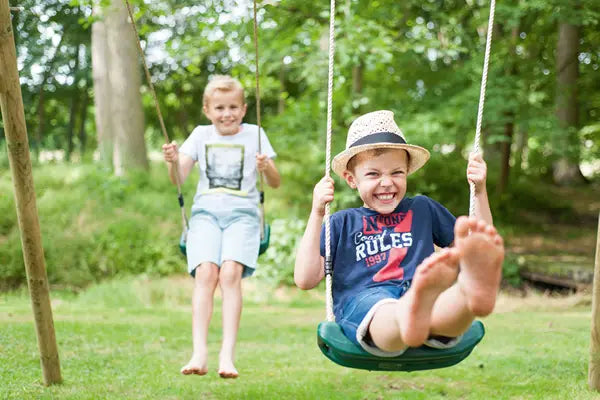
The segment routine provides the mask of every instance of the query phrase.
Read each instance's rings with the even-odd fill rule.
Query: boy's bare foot
[[[203,375],[207,374],[208,370],[207,366],[206,357],[204,357],[194,354],[188,363],[182,368],[180,372],[185,375],[189,375],[193,374],[198,375]]]
[[[476,316],[486,316],[493,311],[501,279],[504,254],[503,240],[494,227],[476,218],[463,216],[458,218],[455,225],[455,245],[460,253],[460,271],[458,282],[466,297],[469,310]]]
[[[420,346],[427,338],[429,334],[431,314],[434,304],[439,295],[456,281],[458,273],[459,253],[457,249],[449,248],[433,254],[424,260],[417,268],[410,288],[406,295],[401,298],[399,302],[404,302],[405,306],[399,309],[399,320],[402,340],[407,346],[414,347]]]
[[[229,378],[233,379],[238,378],[239,374],[234,365],[232,360],[221,358],[218,373],[221,378],[225,378],[225,379]]]

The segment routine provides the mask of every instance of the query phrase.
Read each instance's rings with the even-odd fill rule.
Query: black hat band
[[[359,139],[351,144],[349,147],[352,147],[369,144],[385,143],[402,144],[406,144],[406,142],[400,135],[390,132],[378,132],[380,133],[371,134]]]

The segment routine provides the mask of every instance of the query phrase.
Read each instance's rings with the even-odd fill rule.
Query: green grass
[[[245,281],[245,301],[239,336],[236,365],[242,375],[236,380],[221,380],[216,373],[220,334],[220,303],[217,299],[209,337],[210,345],[209,374],[203,377],[179,375],[179,369],[187,360],[191,352],[189,299],[191,280],[183,277],[159,280],[138,279],[106,282],[77,295],[70,293],[52,293],[55,325],[64,384],[47,387],[42,386],[41,370],[30,304],[26,291],[0,296],[0,399],[379,399],[591,399],[598,396],[587,389],[587,369],[590,328],[589,304],[566,305],[542,298],[535,304],[512,299],[518,311],[507,312],[510,307],[499,306],[499,311],[485,320],[487,335],[466,361],[452,368],[412,373],[370,372],[338,367],[322,356],[316,345],[316,327],[324,314],[322,293],[267,289]]]

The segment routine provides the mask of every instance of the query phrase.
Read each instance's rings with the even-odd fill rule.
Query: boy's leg
[[[219,274],[219,283],[222,293],[222,309],[223,331],[223,339],[220,354],[219,371],[219,375],[224,378],[237,378],[238,372],[234,365],[234,353],[238,330],[240,321],[242,305],[242,291],[241,284],[243,269],[243,265],[234,261],[229,260],[223,262]]]
[[[432,310],[438,296],[455,282],[458,272],[458,265],[459,255],[457,249],[445,249],[426,258],[417,269],[410,288],[404,296],[394,303],[383,304],[375,313],[369,327],[369,333],[376,346],[382,350],[390,352],[396,352],[407,347],[415,347],[420,345],[428,338]]]
[[[241,281],[244,274],[250,275],[256,267],[260,238],[259,232],[260,230],[258,210],[254,209],[236,209],[229,212],[224,212],[219,221],[223,227],[223,242],[221,252],[222,263],[219,274],[219,283],[222,294],[223,339],[220,354],[219,375],[224,378],[235,378],[239,376],[234,364],[234,355],[242,308],[242,292]]]
[[[193,355],[189,362],[181,369],[181,373],[187,375],[192,374],[203,375],[207,373],[207,344],[208,328],[212,314],[213,308],[213,298],[219,275],[218,265],[209,262],[200,264],[195,270],[195,278],[192,301],[192,323],[193,345]]]
[[[439,296],[434,307],[431,324],[431,333],[446,336],[458,336],[468,330],[474,318],[490,314],[493,310],[501,279],[502,265],[504,254],[503,240],[492,225],[487,225],[484,221],[466,217],[461,217],[456,221],[455,230],[455,246],[460,255],[460,272],[456,284]]]

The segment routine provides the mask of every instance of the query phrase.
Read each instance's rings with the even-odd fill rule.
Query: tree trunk
[[[81,50],[81,46],[79,42],[76,43],[75,62],[73,73],[73,84],[71,90],[71,101],[69,121],[67,132],[67,145],[66,160],[70,162],[74,146],[74,133],[79,103],[80,91],[78,83],[79,67],[79,62]]]
[[[501,172],[497,183],[496,192],[498,196],[502,195],[505,191],[509,183],[510,171],[510,165],[512,142],[513,144],[515,111],[511,109],[504,112],[506,119],[504,130],[504,140],[501,145],[501,163],[500,168]],[[517,74],[516,46],[519,32],[519,28],[517,25],[511,32],[509,50],[510,57],[507,61],[506,75],[509,81],[514,81],[514,78]]]
[[[83,159],[86,151],[87,137],[85,126],[87,119],[88,112],[87,111],[89,103],[90,98],[89,93],[90,85],[89,74],[86,78],[86,83],[84,88],[82,92],[82,102],[80,112],[78,134],[79,141],[80,147],[81,158]]]
[[[278,104],[277,111],[278,109],[278,114],[282,114],[285,110],[286,95],[285,76],[285,64],[282,58],[279,73],[280,92],[278,98]]]
[[[517,130],[516,149],[514,155],[514,160],[515,160],[513,169],[512,174],[513,177],[517,177],[521,175],[522,169],[523,155],[527,148],[527,144],[528,136],[527,131],[524,127],[520,126]]]
[[[584,179],[579,168],[579,150],[577,133],[578,121],[578,102],[577,95],[578,61],[579,27],[562,21],[559,25],[559,31],[557,47],[557,70],[556,111],[559,125],[562,129],[563,138],[560,142],[560,147],[566,151],[553,165],[553,176],[555,184],[564,185],[583,183]]]
[[[100,9],[96,8],[94,12],[99,18],[92,24],[91,45],[91,53],[94,94],[95,122],[98,147],[101,163],[108,167],[112,167],[112,156],[114,136],[114,131],[112,127],[111,108],[111,98],[110,83],[108,73],[109,58],[110,54],[108,50],[107,37],[107,28]]]
[[[364,67],[362,61],[358,61],[360,62],[352,68],[352,94],[351,98],[356,105],[353,109],[356,114],[361,114],[361,105],[360,100],[362,96],[363,88],[363,73]]]
[[[509,181],[510,169],[510,164],[511,148],[513,139],[514,131],[514,123],[511,121],[505,123],[504,132],[504,140],[501,144],[501,163],[500,167],[501,171],[500,176],[497,183],[496,192],[498,196],[502,195],[505,191]],[[509,113],[506,117],[510,119],[514,118],[514,113]]]
[[[144,119],[140,89],[141,85],[141,75],[138,52],[138,45],[133,31],[129,21],[129,16],[124,3],[120,0],[113,0],[111,5],[108,9],[106,22],[107,26],[109,58],[109,76],[111,91],[111,113],[115,138],[113,150],[113,165],[115,174],[119,176],[133,169],[139,169],[148,170],[149,166],[144,138]]]
[[[45,82],[43,81],[39,88],[38,93],[37,116],[37,120],[38,124],[32,142],[32,147],[34,160],[39,161],[39,155],[41,144],[41,138],[45,127],[44,106],[44,88]]]
[[[189,117],[185,106],[183,106],[178,108],[177,113],[177,126],[181,134],[186,138],[189,133],[188,123],[189,121]],[[180,84],[177,88],[177,92],[178,98],[183,99],[185,95],[184,93],[183,86]]]

